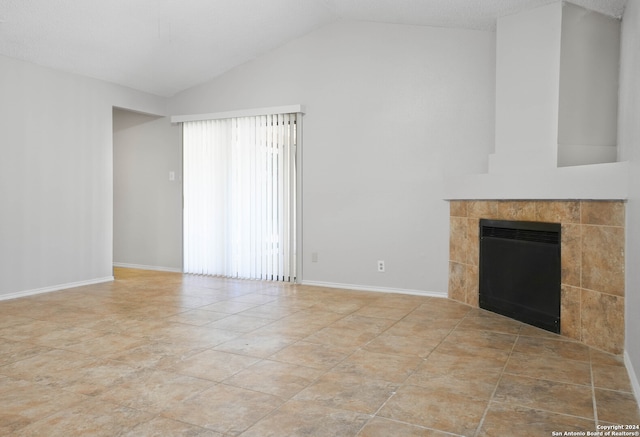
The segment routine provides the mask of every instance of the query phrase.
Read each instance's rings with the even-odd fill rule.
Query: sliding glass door
[[[296,184],[297,114],[276,114],[259,116],[185,122],[183,126],[184,144],[184,272],[239,278],[285,281],[296,281]]]

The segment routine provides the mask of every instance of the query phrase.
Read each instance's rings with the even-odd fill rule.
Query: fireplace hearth
[[[556,223],[561,224],[561,285],[560,308],[561,319],[560,334],[606,352],[621,354],[624,349],[625,289],[624,275],[625,257],[625,201],[618,200],[450,200],[450,227],[449,278],[448,297],[479,308],[480,260],[480,219]]]

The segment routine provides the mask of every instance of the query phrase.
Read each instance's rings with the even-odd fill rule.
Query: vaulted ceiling
[[[315,29],[337,20],[357,20],[426,26],[492,30],[498,17],[559,0],[0,0],[0,54],[60,70],[100,79],[161,96],[169,96],[195,85],[205,82],[240,64],[244,63]],[[622,16],[626,0],[573,0],[572,2],[615,17]]]

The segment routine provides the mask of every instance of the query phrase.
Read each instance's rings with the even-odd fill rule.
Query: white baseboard
[[[40,288],[5,294],[0,295],[0,300],[6,300],[24,297],[46,293],[67,289],[84,286],[113,281],[115,277],[111,276],[84,281],[56,285],[54,286]]]
[[[114,267],[127,268],[143,270],[161,271],[166,272],[182,273],[182,269],[165,267],[134,264],[124,263],[118,263],[114,262],[113,265]]]
[[[332,288],[345,289],[361,291],[368,291],[386,293],[390,293],[414,295],[429,297],[447,298],[447,293],[441,292],[432,292],[419,290],[390,288],[385,287],[369,286],[350,284],[333,283],[329,282],[311,281],[302,280],[301,284],[304,285]]]
[[[632,387],[636,400],[636,401],[640,400],[640,384],[638,380],[637,376],[630,358],[626,350],[625,351],[623,356],[625,365]]]

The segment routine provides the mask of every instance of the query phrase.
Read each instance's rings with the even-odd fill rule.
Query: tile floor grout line
[[[498,388],[503,377],[516,345],[520,337],[520,332],[522,329],[522,325],[520,325],[520,328],[513,343],[507,359],[504,364],[497,382],[496,383],[488,402],[482,417],[478,425],[474,434],[475,437],[479,437],[481,431],[485,420],[490,408]]]
[[[61,409],[54,411],[31,422],[33,424],[43,421],[51,417],[66,411],[74,409],[88,400],[93,400],[97,402],[112,405],[116,405],[131,410],[137,411],[143,414],[147,414],[151,416],[149,421],[154,420],[154,418],[161,417],[162,412],[158,413],[154,413],[129,406],[120,402],[100,399],[97,395],[89,395],[75,392],[64,388],[58,388],[68,393],[76,394],[89,399],[81,399],[68,405]],[[36,385],[40,385],[36,382],[26,381]],[[44,385],[44,387],[48,387],[48,385]]]
[[[592,353],[590,348],[589,350],[589,364],[591,383],[593,410],[595,428],[597,431],[598,427],[599,421],[597,409],[597,404],[595,390],[595,381],[593,367]]]
[[[426,363],[430,360],[436,364],[437,351],[445,343],[454,347],[443,351],[453,357],[460,357],[473,363],[475,355],[467,353],[466,344],[474,344],[479,331],[499,332],[501,324],[488,314],[484,317],[476,317],[479,313],[465,303],[466,313],[462,313],[463,308],[447,303],[453,301],[431,298],[414,301],[387,299],[384,294],[368,295],[355,295],[352,300],[348,293],[313,293],[301,292],[291,300],[284,298],[260,304],[255,304],[262,292],[271,297],[277,290],[265,288],[255,291],[250,283],[246,289],[238,282],[226,284],[216,283],[217,288],[211,288],[211,296],[219,294],[215,291],[229,286],[227,301],[244,295],[253,307],[225,316],[242,315],[246,311],[261,309],[254,314],[246,314],[255,321],[240,319],[235,327],[244,329],[262,319],[261,315],[269,315],[271,302],[280,302],[281,308],[273,308],[273,315],[287,313],[288,302],[295,300],[299,302],[315,302],[316,309],[299,308],[293,313],[275,319],[265,318],[267,325],[248,331],[238,331],[236,338],[246,336],[261,344],[263,335],[267,337],[285,335],[289,324],[281,323],[278,328],[260,335],[263,328],[305,310],[318,321],[329,320],[326,308],[332,307],[347,312],[335,314],[339,318],[319,328],[304,326],[312,319],[298,316],[295,320],[302,321],[301,330],[312,332],[302,338],[291,339],[292,343],[273,352],[273,341],[256,350],[268,352],[259,356],[239,351],[242,345],[230,352],[215,349],[225,342],[200,347],[203,338],[209,338],[201,326],[174,322],[179,329],[165,332],[157,321],[162,322],[176,315],[210,305],[209,303],[194,307],[183,307],[180,303],[180,296],[189,293],[189,287],[194,287],[188,299],[189,305],[205,302],[197,297],[206,293],[197,292],[204,284],[189,284],[179,276],[138,275],[125,276],[126,285],[113,286],[85,287],[82,291],[62,292],[58,296],[48,295],[44,299],[36,298],[1,307],[3,314],[28,315],[22,320],[17,318],[3,320],[9,328],[4,332],[13,334],[21,340],[8,339],[1,345],[6,345],[11,361],[3,364],[11,374],[21,375],[18,380],[11,376],[1,377],[6,386],[0,385],[3,394],[14,387],[31,387],[21,396],[12,392],[10,397],[0,396],[1,407],[14,408],[20,402],[31,402],[40,393],[51,394],[56,387],[63,390],[59,394],[59,399],[68,398],[63,402],[41,400],[44,409],[36,410],[34,406],[20,412],[20,423],[16,422],[10,427],[13,432],[24,429],[23,433],[62,430],[64,426],[75,427],[82,424],[68,417],[70,411],[78,412],[80,421],[86,415],[91,424],[97,421],[87,409],[95,402],[122,406],[131,409],[136,418],[122,421],[120,413],[114,414],[101,406],[99,414],[105,417],[119,418],[113,423],[126,433],[144,432],[148,430],[157,430],[166,425],[186,431],[193,427],[192,431],[210,429],[204,427],[206,423],[224,425],[233,422],[238,427],[224,429],[234,434],[252,435],[269,430],[286,434],[311,427],[329,426],[327,417],[319,419],[305,410],[313,405],[299,404],[294,400],[300,393],[334,371],[338,377],[355,377],[357,382],[365,375],[371,374],[376,379],[390,378],[401,382],[378,387],[375,399],[363,388],[358,388],[348,394],[344,390],[334,387],[324,390],[322,397],[302,396],[314,405],[358,415],[358,421],[350,427],[344,427],[345,423],[334,422],[334,426],[338,425],[351,431],[337,434],[348,436],[375,430],[381,425],[392,434],[397,433],[402,434],[401,430],[420,432],[429,432],[431,426],[454,429],[432,420],[437,411],[429,409],[423,418],[424,408],[419,411],[410,406],[430,395],[429,390],[417,390],[412,387],[408,397],[398,391],[410,387],[410,379],[422,370],[421,374],[429,380],[432,376]],[[180,357],[186,358],[206,350],[228,353],[232,355],[252,357],[253,364],[227,376],[221,381],[214,381],[197,376],[186,374],[190,378],[201,379],[212,384],[197,394],[187,388],[171,393],[167,389],[154,392],[155,383],[150,386],[141,382],[129,390],[125,386],[108,396],[82,394],[96,386],[105,393],[110,392],[107,383],[115,378],[121,383],[132,368],[134,379],[143,378],[142,371],[165,372],[180,376],[185,375],[179,371]],[[500,361],[506,358],[502,369],[491,367],[495,372],[492,377],[497,379],[492,392],[481,395],[488,402],[483,412],[478,411],[473,417],[481,417],[475,431],[471,430],[469,435],[482,435],[484,423],[508,427],[512,425],[510,417],[497,417],[496,412],[504,413],[507,402],[497,400],[497,391],[511,373],[506,370],[519,354],[515,349],[526,338],[543,337],[519,324],[511,345],[500,340],[499,344],[492,344],[493,336],[484,337],[478,346],[497,348],[501,350]],[[302,365],[297,363],[315,363],[324,364],[321,369],[314,368],[318,373],[301,371],[302,379],[289,380],[287,367],[274,367],[279,374],[283,374],[287,380],[281,380],[284,385],[293,382],[293,386],[264,387],[264,381],[255,384],[240,377],[238,383],[246,384],[248,388],[233,385],[228,381],[242,371],[270,361],[308,368],[306,364]],[[257,393],[272,396],[273,401],[279,398],[278,405],[264,405],[251,414],[240,415],[232,411],[223,414],[224,408],[219,412],[216,406],[221,401],[229,402],[222,397],[211,404],[210,396],[197,397],[204,391],[217,389],[215,387],[240,388],[237,392],[229,390],[235,400],[244,390],[249,399]],[[311,346],[293,349],[282,357],[292,362],[282,361],[272,358],[286,347],[303,342],[310,335],[352,316],[373,303],[396,305],[399,310],[371,310],[362,314],[365,319],[354,318],[341,327],[355,330],[354,338],[342,338],[337,329],[318,337],[321,343],[311,342]],[[595,373],[601,375],[606,386],[619,387],[618,381],[616,372],[601,373],[599,363],[605,363],[594,348],[590,348],[589,356],[591,396],[594,410],[593,421],[597,424],[600,419],[597,415]],[[67,330],[72,326],[88,329],[108,336],[102,341],[87,344],[87,348],[70,345],[70,349],[63,343],[82,334],[89,343],[93,333]],[[606,389],[613,394],[602,402],[602,409],[630,405],[627,400],[614,394],[628,392]],[[91,371],[92,365],[80,365],[81,375],[76,379],[73,369],[77,367],[77,363],[87,361],[101,363],[100,368],[110,372],[102,374],[102,370]],[[210,370],[226,367],[225,362],[205,361],[202,375],[211,375]],[[565,416],[564,421],[577,421],[583,417],[548,411],[543,408],[548,405],[543,403],[542,408],[537,408],[545,418],[550,413]],[[582,378],[585,383],[564,383],[583,387],[582,392],[586,395],[587,407],[577,411],[581,413],[589,406],[589,384]],[[38,356],[28,368],[24,367],[12,370],[14,364]],[[395,326],[399,328],[395,334],[405,338],[395,339],[384,335]],[[544,340],[537,343],[531,341],[534,353],[546,345]],[[386,323],[375,319],[388,319],[379,315],[394,315],[391,324],[385,328]],[[408,414],[396,415],[396,407],[416,410]],[[546,380],[550,377],[555,377],[554,373],[543,372],[542,378],[522,376],[526,378]],[[391,416],[401,417],[401,420],[379,416],[385,407]],[[188,407],[181,408],[178,402],[195,398],[197,402],[192,401]],[[380,404],[373,414],[355,411],[350,408],[372,411],[379,399]],[[128,347],[135,342],[123,337],[133,337],[141,340],[141,346]],[[246,402],[238,400],[240,408],[251,407],[252,403],[248,398]],[[371,355],[375,363],[369,361],[367,352],[379,353],[381,361],[377,361],[378,355]],[[519,403],[513,407],[519,411],[532,408]],[[352,344],[345,349],[332,345],[337,342]],[[47,327],[58,324],[61,330],[53,329],[51,333],[46,333]],[[456,418],[456,413],[443,411],[443,417]],[[237,415],[240,420],[231,422],[227,413]],[[49,357],[62,360],[55,365],[48,363]],[[257,369],[246,375],[260,376],[263,372]],[[353,364],[345,367],[344,363],[354,359],[354,354],[359,354]],[[458,436],[450,431],[437,430],[445,435]],[[284,393],[287,398],[268,393],[273,390],[277,393]],[[289,432],[279,431],[286,421]],[[57,355],[41,355],[45,352],[60,351]],[[545,426],[543,422],[537,425],[542,429],[551,426],[551,421]],[[30,320],[22,330],[18,322]],[[415,357],[404,361],[391,357]],[[151,347],[155,345],[175,345],[175,347]],[[421,385],[419,379],[411,379],[417,386]],[[80,399],[68,396],[69,394],[82,395]],[[635,413],[630,410],[627,416],[635,417]],[[61,367],[68,365],[71,369],[63,371]],[[397,326],[404,320],[413,322]],[[556,354],[560,360],[572,361]],[[163,380],[161,374],[153,380]],[[152,404],[143,401],[148,396]],[[416,358],[415,352],[425,354]],[[39,349],[34,355],[29,350]],[[375,373],[369,373],[371,364]],[[365,341],[359,343],[360,334]],[[624,402],[617,405],[617,398]],[[273,384],[281,384],[275,378]],[[181,310],[174,314],[171,309]],[[47,380],[54,384],[48,387]],[[339,402],[331,401],[339,397]],[[522,415],[524,421],[528,415]],[[313,351],[306,355],[306,350]],[[330,403],[323,403],[325,398]],[[192,415],[191,408],[196,408]],[[214,338],[223,337],[216,334]],[[434,322],[442,319],[442,323]],[[221,393],[229,391],[225,388]],[[177,407],[181,411],[173,411]],[[263,416],[255,419],[255,415]],[[357,308],[349,312],[350,308]],[[141,323],[133,321],[139,319]],[[133,411],[146,413],[139,414]],[[358,371],[353,373],[350,369]]]
[[[429,356],[449,337],[462,322],[463,319],[468,315],[469,311],[456,323],[454,327],[450,329],[448,333],[433,347],[426,357],[416,356],[421,359],[421,363],[405,378],[403,382],[399,384],[395,391],[383,402],[372,416],[372,417],[367,423],[377,417],[381,417],[388,420],[392,420],[401,423],[408,423],[406,422],[399,421],[382,416],[378,416],[379,413],[406,383],[412,375],[414,375],[418,368],[427,361]],[[416,310],[416,307],[396,323],[398,323]],[[458,434],[451,433],[441,430],[436,430],[440,432],[444,432],[453,436],[458,436]],[[434,428],[428,428],[415,424],[410,424],[410,425],[432,430]],[[387,329],[389,329],[396,324],[394,324]],[[366,424],[362,427],[366,426]]]
[[[421,363],[405,378],[403,382],[398,385],[398,387],[391,396],[389,396],[385,402],[384,401],[375,413],[374,412],[374,417],[377,417],[380,411],[402,387],[406,385],[406,383],[410,378],[416,371],[418,367],[425,362],[432,353],[453,333],[467,316],[470,312],[470,308],[465,314],[449,331],[445,336],[441,338],[439,342],[433,347],[426,357],[415,356],[421,359]],[[417,310],[417,308],[423,304],[417,306],[403,317],[380,334],[380,335],[388,330]],[[361,349],[374,340],[375,338],[362,345]],[[405,356],[403,355],[397,355],[400,356]]]
[[[337,367],[359,351],[364,350],[364,347],[384,332],[406,317],[406,314],[403,318],[397,321],[389,327],[365,343],[355,348],[351,353],[347,355],[341,360],[337,362],[331,367],[326,369],[322,369],[323,373],[318,376],[305,387],[287,399],[280,405],[272,411],[261,418],[240,433],[239,436],[254,426],[260,421],[268,416],[275,414],[279,410],[287,403],[294,400],[295,397],[305,390],[310,387]],[[362,413],[342,408],[330,407],[335,409],[369,415],[369,418],[358,431],[356,435],[366,427],[368,423],[376,417],[377,413],[382,407],[381,405],[375,413]],[[330,323],[330,324],[318,330],[317,332],[330,326],[356,313],[361,308],[359,308]],[[258,362],[268,360],[273,355],[277,354],[279,350]],[[322,343],[312,343],[307,340],[307,343],[315,344],[321,346],[332,346]],[[293,344],[305,341],[308,336],[301,339],[296,340]],[[302,367],[315,369],[317,368],[299,365]],[[234,385],[225,384],[224,381],[219,383],[235,387]],[[271,360],[269,361],[280,362],[276,360]],[[391,398],[395,392],[386,400]],[[254,363],[251,367],[258,364]],[[386,404],[385,400],[382,405]],[[381,320],[385,320],[384,318],[380,318]],[[343,313],[336,313],[341,315]],[[255,390],[248,389],[248,390],[255,391]]]
[[[403,320],[417,309],[421,305],[417,305],[409,312],[371,339],[354,349],[352,353],[344,357],[341,361],[337,362],[334,366],[327,370],[324,374],[316,379],[319,379],[360,351],[365,350],[366,346],[372,342],[381,335]],[[370,422],[378,416],[378,414],[387,403],[395,396],[397,392],[415,372],[415,368],[404,380],[403,382],[398,384],[398,386],[377,409],[374,413],[369,413],[370,418],[363,424],[356,434],[360,433]],[[405,355],[401,355],[389,354],[391,355],[405,357]],[[427,359],[416,356],[424,361]],[[429,354],[430,355],[435,348],[435,346]],[[332,322],[335,323],[342,319]],[[437,343],[440,344],[444,339]],[[410,424],[414,426],[419,426],[414,424]],[[384,318],[380,318],[378,319],[385,320]],[[456,326],[460,323],[459,321]],[[358,311],[357,309],[354,313]],[[454,327],[450,332],[454,329]]]
[[[528,405],[520,404],[516,402],[505,402],[494,400],[490,401],[496,404],[509,405],[513,405],[528,409],[533,410],[549,413],[559,416],[569,417],[573,418],[586,420],[593,421],[592,418],[581,416],[574,414],[561,413],[556,411],[538,407],[533,407]]]
[[[389,421],[410,426],[424,430],[432,431],[452,437],[465,437],[463,435],[435,428],[432,428],[396,419],[373,415],[370,420],[365,423],[358,431],[356,434],[357,437],[361,431],[363,430],[370,421],[376,418],[380,418]]]
[[[591,389],[591,382],[584,384],[556,379],[550,379],[546,377],[537,377],[531,376],[524,374],[514,373],[505,371],[501,374],[504,375],[515,376],[515,377],[527,379],[547,382],[555,384],[561,384],[571,386],[587,388]]]
[[[419,356],[416,356],[421,359],[421,363],[406,377],[402,383],[398,384],[398,386],[377,409],[371,416],[371,417],[360,429],[358,433],[362,431],[366,426],[370,422],[377,417],[380,417],[386,420],[390,420],[401,423],[408,423],[377,415],[386,405],[397,393],[404,385],[405,387],[407,381],[416,371],[428,358],[433,352],[455,329],[461,322],[462,319],[456,323],[456,326],[451,329],[447,335],[443,337],[437,345],[433,347],[427,356],[423,358]],[[384,331],[385,332],[405,318],[414,311],[415,311],[417,307],[414,309]],[[408,424],[412,426],[417,426],[421,428],[433,430],[432,428],[428,428],[415,424]],[[444,432],[453,436],[458,436],[457,434],[453,434],[440,430],[436,430],[440,432]],[[364,345],[364,346],[374,340],[372,339]]]

